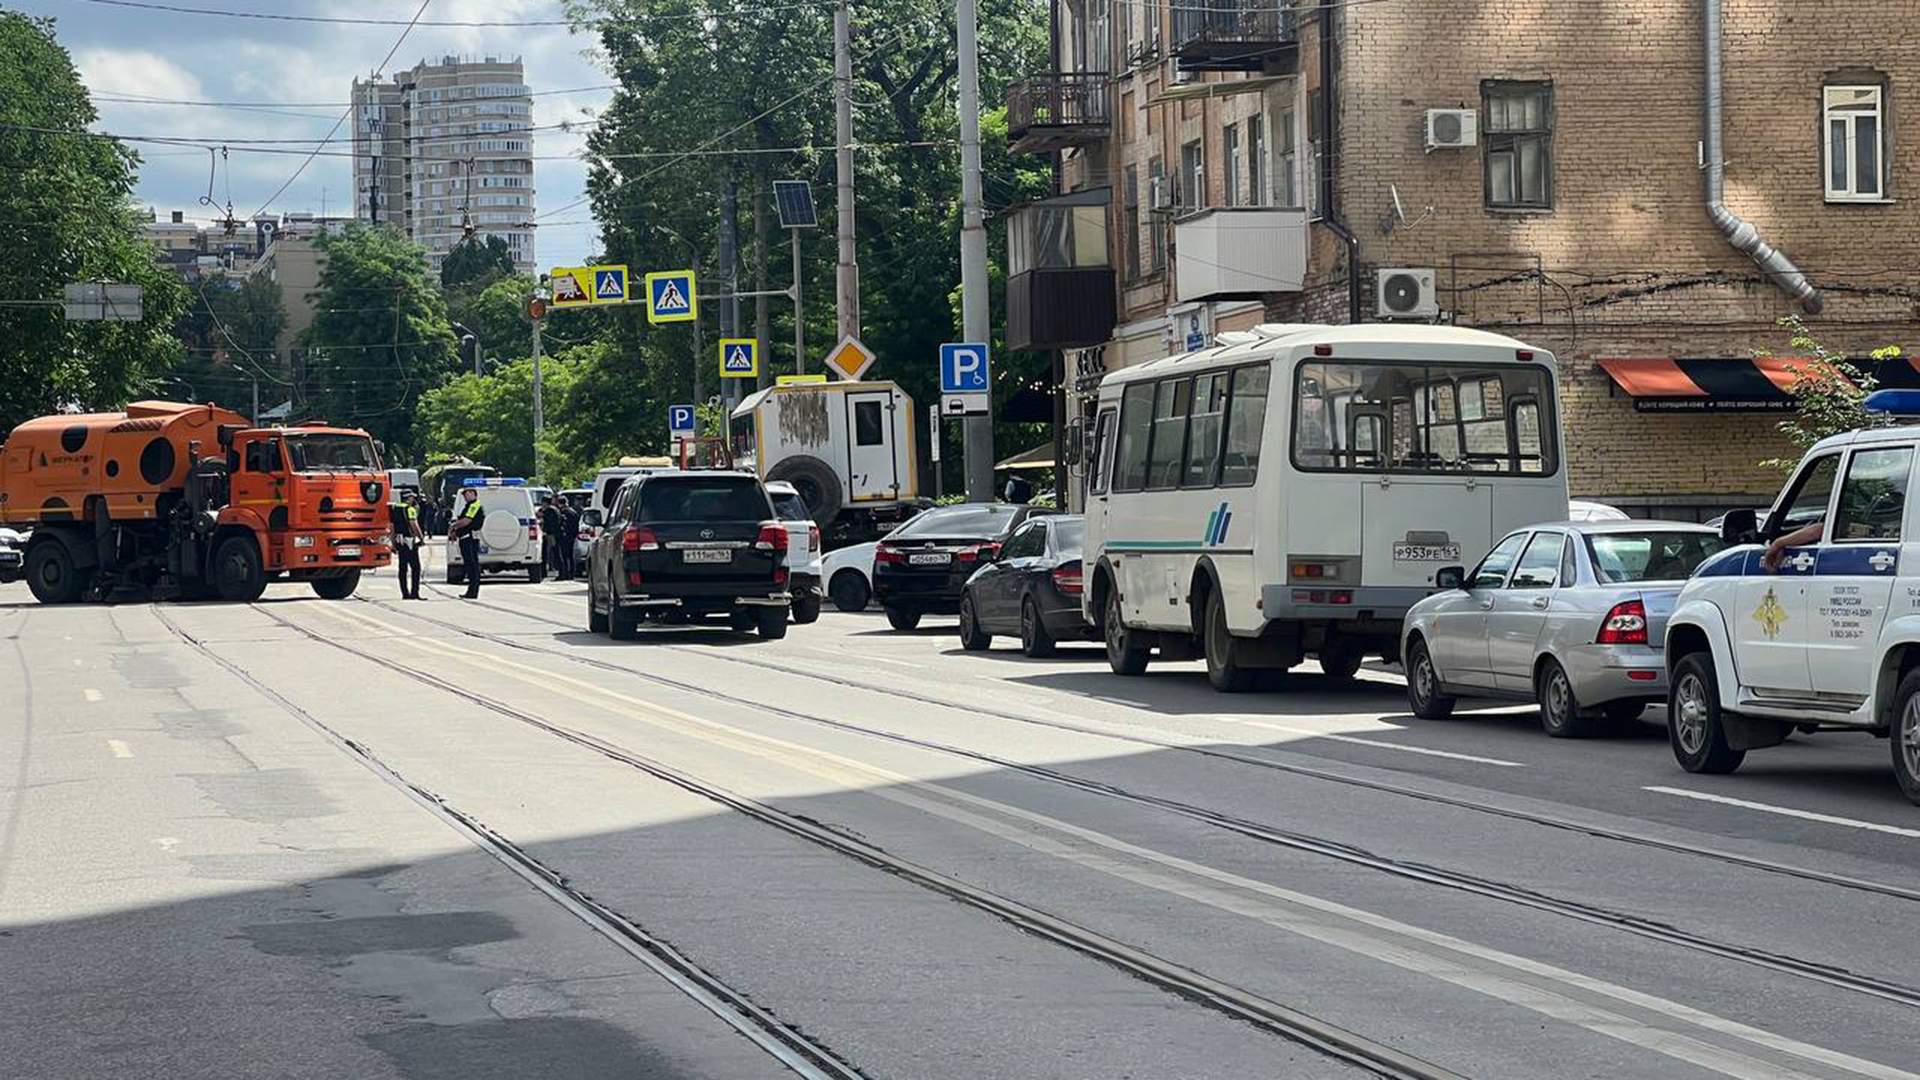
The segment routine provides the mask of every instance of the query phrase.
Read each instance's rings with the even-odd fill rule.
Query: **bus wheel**
[[[1224,601],[1218,589],[1209,592],[1205,620],[1204,650],[1208,680],[1215,689],[1222,692],[1237,693],[1251,689],[1256,677],[1256,670],[1245,666],[1240,662],[1241,648],[1231,633],[1227,623]]]
[[[1103,634],[1109,667],[1118,675],[1133,676],[1145,673],[1150,657],[1150,649],[1139,641],[1139,636],[1124,625],[1117,589],[1108,592],[1103,621]]]

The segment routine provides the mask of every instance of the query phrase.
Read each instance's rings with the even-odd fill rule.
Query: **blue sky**
[[[345,107],[352,79],[369,75],[402,31],[400,26],[327,25],[139,10],[76,0],[0,0],[1,6],[58,19],[56,32],[93,93],[109,97],[276,104],[275,111],[96,100],[101,132],[220,139],[323,138]],[[311,144],[300,144],[301,155],[231,151],[212,181],[218,210],[199,204],[208,189],[209,154],[175,146],[144,145],[138,197],[164,217],[173,209],[202,222],[220,216],[230,195],[236,216],[249,217],[298,167]],[[449,54],[518,55],[525,62],[527,81],[535,92],[598,86],[612,81],[592,54],[596,41],[562,27],[421,27],[410,32],[388,70]],[[561,206],[583,195],[586,166],[574,158],[585,142],[583,130],[534,132],[537,195],[536,212]],[[350,143],[328,146],[268,211],[340,212],[350,204]],[[418,6],[414,0],[154,0],[186,7],[406,21]],[[542,267],[578,265],[597,248],[597,230],[581,207],[552,216],[537,232],[536,251]],[[423,20],[549,20],[563,17],[559,0],[432,0]],[[534,123],[537,127],[572,120],[590,124],[610,94],[606,90],[534,98]]]

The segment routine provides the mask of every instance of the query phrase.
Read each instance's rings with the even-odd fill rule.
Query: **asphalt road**
[[[829,614],[776,643],[714,629],[659,629],[626,644],[587,634],[580,586],[498,582],[471,604],[440,584],[410,603],[384,575],[340,603],[282,584],[257,605],[36,606],[21,585],[0,587],[0,1077],[745,1078],[790,1075],[881,1078],[1632,1077],[1908,1077],[1920,1065],[1920,817],[1893,785],[1883,741],[1828,735],[1753,754],[1733,777],[1688,777],[1673,764],[1656,709],[1636,731],[1592,741],[1548,740],[1528,708],[1466,709],[1444,724],[1411,719],[1396,675],[1369,669],[1354,686],[1332,686],[1309,666],[1260,695],[1215,695],[1196,664],[1156,665],[1141,679],[1113,677],[1092,645],[1033,662],[1009,648],[963,653],[948,619],[896,634],[878,614]]]

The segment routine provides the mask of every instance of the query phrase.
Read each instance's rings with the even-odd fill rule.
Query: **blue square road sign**
[[[942,394],[986,393],[990,390],[989,347],[984,343],[946,343],[939,346],[940,372],[940,386]]]
[[[674,437],[692,437],[695,433],[695,407],[690,404],[676,404],[669,407],[668,414],[670,435]]]

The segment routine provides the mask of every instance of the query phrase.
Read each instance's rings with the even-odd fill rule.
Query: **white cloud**
[[[101,47],[81,50],[74,59],[89,90],[98,93],[180,99],[196,99],[202,95],[201,83],[193,74],[165,57],[145,51]]]

